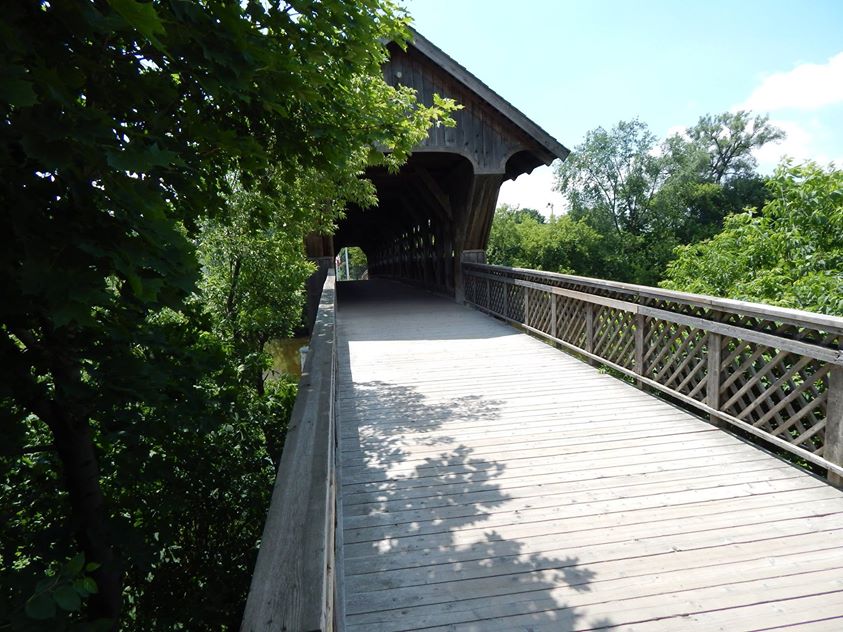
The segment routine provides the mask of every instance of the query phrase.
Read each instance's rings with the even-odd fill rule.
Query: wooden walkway
[[[394,283],[374,281],[339,285],[338,336],[342,557],[338,570],[345,595],[346,628],[351,631],[444,630],[477,631],[626,629],[630,630],[843,630],[843,493],[703,421],[476,311]]]

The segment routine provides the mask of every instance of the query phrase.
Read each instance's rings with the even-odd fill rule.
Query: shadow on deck
[[[583,630],[616,627],[655,630],[765,629],[814,622],[812,629],[839,629],[843,608],[843,495],[828,485],[674,407],[473,310],[394,282],[338,283],[338,416],[342,541],[340,590],[348,630]]]

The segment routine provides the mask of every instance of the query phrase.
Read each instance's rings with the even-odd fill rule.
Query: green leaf
[[[38,99],[31,82],[17,79],[4,79],[0,84],[0,99],[11,105],[19,107],[26,107],[31,106],[37,103]]]
[[[38,620],[44,620],[49,619],[55,616],[56,610],[55,603],[52,597],[49,593],[41,593],[32,596],[27,601],[25,607],[25,612],[30,618]]]
[[[68,561],[64,570],[66,575],[73,577],[81,573],[84,566],[85,558],[84,553],[80,552]]]
[[[130,25],[136,29],[148,39],[156,48],[163,50],[163,46],[156,36],[165,34],[165,30],[152,3],[144,2],[138,2],[134,0],[107,0],[112,8]]]
[[[116,170],[142,173],[156,167],[168,167],[174,164],[182,164],[174,152],[162,149],[155,143],[149,146],[144,146],[138,142],[129,144],[123,151],[110,150],[106,152],[108,164]]]
[[[60,608],[66,611],[78,611],[81,607],[81,598],[75,589],[69,585],[63,585],[56,589],[53,595],[53,598]]]
[[[98,592],[98,587],[95,581],[90,577],[85,577],[82,581],[85,589],[89,594],[93,594]]]
[[[97,570],[101,565],[98,563],[94,562],[90,562],[85,565],[85,568],[86,572],[92,572]]]

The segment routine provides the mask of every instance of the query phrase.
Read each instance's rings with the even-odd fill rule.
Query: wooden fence
[[[336,439],[334,402],[336,393],[335,290],[335,271],[329,270],[324,283],[310,344],[279,467],[241,627],[242,631],[263,632],[287,630],[301,632],[334,630],[336,583],[335,577],[336,529],[336,476],[335,461]]]
[[[843,483],[843,318],[757,304],[580,277],[473,263],[462,263],[466,302],[619,372],[708,414],[714,423],[729,423],[827,471],[830,482]]]

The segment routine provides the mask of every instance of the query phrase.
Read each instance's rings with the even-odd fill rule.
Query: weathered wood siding
[[[428,137],[413,151],[422,152],[450,152],[462,155],[470,160],[476,173],[504,173],[507,160],[515,153],[535,147],[536,143],[515,129],[488,105],[413,48],[403,51],[398,46],[391,50],[391,58],[384,68],[385,77],[390,84],[412,87],[425,105],[432,105],[434,93],[444,97],[452,98],[464,107],[453,116],[457,124],[452,128],[441,126],[431,128]]]
[[[335,277],[332,269],[327,275],[304,369],[273,491],[241,628],[242,632],[279,632],[284,631],[323,632],[334,629],[336,492],[335,417],[334,411],[336,356],[335,331]]]

